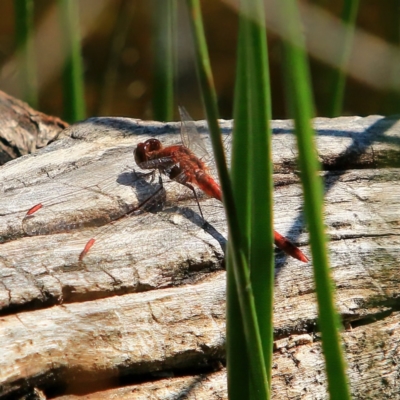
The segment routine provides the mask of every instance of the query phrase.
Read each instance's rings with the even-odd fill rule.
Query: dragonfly
[[[201,139],[194,122],[184,108],[180,107],[182,144],[176,144],[164,147],[159,140],[152,138],[138,144],[134,151],[134,159],[140,169],[160,172],[159,183],[153,192],[138,205],[125,214],[111,221],[111,225],[116,224],[118,220],[150,209],[161,198],[165,199],[165,192],[164,185],[161,179],[161,175],[167,176],[170,180],[186,187],[191,190],[199,208],[201,216],[205,221],[199,202],[195,187],[199,189],[205,194],[222,202],[222,194],[220,186],[209,171],[204,158],[208,156],[208,152]],[[306,263],[308,258],[294,244],[274,230],[274,237],[276,246],[291,256]],[[82,261],[99,238],[94,237],[89,239],[79,255],[79,261]],[[36,212],[43,208],[43,203],[38,203],[27,211],[26,218],[33,216]]]
[[[203,160],[195,155],[193,151],[189,148],[190,144],[190,137],[194,137],[198,136],[196,126],[186,111],[183,107],[179,107],[182,125],[181,134],[183,144],[172,145],[164,147],[159,140],[153,138],[138,144],[134,152],[135,163],[143,170],[156,170],[165,175],[170,179],[183,185],[189,188],[193,193],[199,206],[200,212],[203,217],[194,186],[198,187],[202,191],[206,194],[222,202],[222,192],[219,185],[210,174],[208,168]],[[302,251],[285,237],[274,230],[274,241],[275,245],[289,255],[305,263],[309,261]],[[199,144],[197,148],[203,148]],[[191,139],[196,143],[195,139]]]

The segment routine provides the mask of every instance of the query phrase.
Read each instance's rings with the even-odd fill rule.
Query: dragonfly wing
[[[181,137],[183,145],[191,150],[196,155],[200,158],[209,157],[209,154],[203,141],[200,136],[195,123],[188,113],[184,107],[178,106],[179,111],[181,120]]]

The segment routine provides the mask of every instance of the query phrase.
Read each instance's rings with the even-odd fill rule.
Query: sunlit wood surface
[[[204,225],[192,195],[178,184],[165,182],[166,198],[160,211],[135,215],[109,223],[129,212],[157,187],[158,182],[134,174],[133,150],[138,142],[154,136],[166,144],[179,142],[179,123],[166,124],[119,118],[95,118],[70,127],[62,133],[57,141],[38,153],[15,160],[0,168],[0,350],[0,396],[7,398],[39,390],[58,399],[74,399],[84,395],[86,399],[165,398],[184,394],[193,399],[226,399],[224,361],[225,325],[225,273],[223,259],[227,234],[223,209],[217,201],[201,196],[200,203],[208,224]],[[398,312],[400,248],[400,123],[395,119],[373,116],[316,120],[318,151],[325,170],[325,213],[333,278],[337,288],[337,305],[346,328],[342,335],[348,361],[352,391],[355,398],[396,398],[399,385],[399,362],[400,316]],[[272,385],[275,399],[326,398],[326,383],[321,350],[311,264],[303,264],[276,251],[274,368]],[[308,237],[302,212],[301,188],[295,163],[296,149],[291,122],[274,120],[275,229],[290,238],[309,256]],[[96,238],[95,244],[81,262],[78,257],[89,238]],[[227,148],[230,144],[231,121],[221,121]],[[44,206],[30,217],[25,217],[26,211],[39,202]],[[205,122],[198,122],[198,128],[205,137]]]

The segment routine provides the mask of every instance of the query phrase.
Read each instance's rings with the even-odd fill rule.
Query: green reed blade
[[[224,199],[224,204],[227,216],[230,244],[228,248],[232,250],[233,265],[228,265],[227,268],[233,268],[238,291],[240,308],[241,308],[248,352],[251,356],[250,368],[253,380],[253,388],[259,394],[260,398],[268,398],[269,390],[263,356],[262,345],[260,337],[253,294],[246,260],[243,234],[240,230],[234,199],[227,168],[221,138],[221,134],[217,119],[218,116],[215,91],[201,17],[201,13],[199,0],[188,0],[187,3],[189,8],[190,20],[195,46],[196,63],[204,105],[206,110],[213,148]]]
[[[153,110],[155,120],[160,121],[170,121],[173,119],[174,103],[174,40],[175,27],[177,18],[177,9],[176,0],[163,0],[165,1],[153,0],[154,20],[153,24],[154,28],[154,43],[153,47],[154,65]]]
[[[287,90],[290,95],[289,104],[294,115],[296,132],[299,154],[299,163],[304,194],[306,219],[309,231],[318,305],[318,320],[322,335],[322,346],[325,359],[329,393],[331,399],[343,400],[351,398],[346,376],[346,367],[339,333],[340,327],[339,319],[335,309],[333,283],[330,274],[328,254],[323,222],[323,189],[322,182],[318,174],[319,166],[311,121],[313,114],[313,106],[311,92],[311,86],[299,14],[296,3],[292,0],[280,0],[280,11],[284,21],[285,55],[285,65],[287,80]]]
[[[345,0],[343,6],[342,21],[345,27],[345,34],[341,53],[339,56],[339,66],[333,70],[332,74],[331,83],[330,102],[328,116],[333,117],[340,116],[342,113],[346,80],[346,69],[351,52],[355,27],[355,23],[359,6],[359,0]]]
[[[86,114],[85,107],[82,60],[81,55],[79,21],[78,2],[67,0],[58,0],[61,24],[62,27],[64,52],[66,59],[64,67],[63,80],[64,108],[64,117],[69,122],[73,122],[84,119]]]
[[[38,104],[38,91],[36,75],[36,64],[33,39],[34,27],[33,18],[34,4],[33,0],[14,0],[16,35],[16,39],[20,66],[19,70],[20,72],[18,81],[21,87],[21,97],[34,108],[37,108]]]

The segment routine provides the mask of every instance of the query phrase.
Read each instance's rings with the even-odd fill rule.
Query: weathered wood
[[[79,384],[96,379],[111,379],[129,374],[135,375],[166,370],[187,368],[193,365],[206,365],[216,359],[221,359],[224,351],[224,272],[219,272],[212,280],[195,286],[187,285],[177,288],[127,295],[81,303],[66,304],[38,311],[3,317],[1,321],[0,336],[5,340],[2,344],[2,349],[8,352],[0,368],[3,382],[11,382],[13,390],[18,385],[34,384],[44,379],[44,375],[51,374],[53,379]],[[5,384],[3,391],[7,392],[8,388]],[[184,304],[177,299],[184,298]]]
[[[399,364],[399,350],[398,352],[400,314],[396,313],[382,320],[366,326],[361,326],[345,332],[342,335],[349,365],[348,373],[352,382],[352,394],[354,398],[367,399],[398,398],[399,377],[397,368],[393,368],[393,364]],[[326,399],[326,390],[323,359],[320,342],[314,340],[312,335],[308,334],[294,335],[276,342],[273,361],[274,367],[272,374],[272,397],[278,399]],[[56,398],[57,400],[94,399],[106,400],[111,399],[130,399],[133,394],[135,399],[164,398],[168,393],[173,399],[183,395],[188,399],[227,399],[226,386],[226,375],[225,370],[203,375],[162,379],[155,382],[133,385],[104,391],[100,391],[83,396],[68,395]]]
[[[13,390],[18,383],[22,385],[39,383],[45,378],[40,374],[47,369],[53,380],[66,380],[70,391],[82,391],[82,385],[92,385],[92,390],[106,381],[110,384],[115,383],[119,377],[173,369],[177,370],[192,365],[201,366],[221,358],[224,345],[224,272],[219,272],[211,281],[191,286],[120,296],[114,299],[103,299],[85,303],[85,307],[73,304],[2,318],[0,336],[9,338],[8,355],[14,354],[13,364],[1,365],[3,377],[7,374],[14,377]],[[356,327],[343,334],[353,392],[359,398],[365,398],[365,394],[396,394],[399,382],[397,362],[399,357],[398,344],[400,332],[400,313],[395,313],[373,324]],[[277,341],[275,345],[273,381],[273,392],[280,398],[291,398],[302,395],[306,398],[324,397],[326,391],[320,343],[312,333],[299,335],[295,334]],[[165,382],[150,385],[162,389]],[[149,390],[136,385],[137,391]],[[186,378],[186,385],[195,378]],[[181,299],[182,295],[185,300],[184,308]]]
[[[165,124],[118,118],[95,118],[73,126],[62,133],[60,140],[40,152],[9,163],[0,169],[0,277],[0,309],[3,316],[0,325],[0,348],[6,349],[0,368],[1,394],[22,392],[36,385],[44,388],[67,381],[68,393],[77,393],[91,381],[92,391],[115,386],[117,377],[198,368],[223,359],[225,274],[222,262],[226,231],[223,210],[214,199],[201,198],[202,209],[209,224],[204,227],[192,195],[176,184],[166,185],[167,202],[163,211],[133,216],[106,226],[106,222],[124,214],[154,190],[154,184],[143,179],[135,180],[129,167],[135,168],[132,153],[136,143],[157,134],[164,143],[176,142],[179,124]],[[330,244],[332,271],[337,287],[338,308],[345,322],[358,327],[342,335],[349,348],[350,371],[362,371],[368,363],[375,366],[366,374],[351,372],[352,390],[361,399],[364,388],[374,394],[395,396],[398,370],[393,361],[398,354],[395,346],[397,315],[387,316],[395,309],[400,290],[396,273],[400,258],[399,241],[400,169],[376,169],[388,165],[398,167],[400,135],[397,120],[375,116],[366,118],[353,117],[314,120],[320,134],[317,139],[321,160],[330,171],[325,173],[327,230],[332,240]],[[273,385],[276,398],[325,398],[326,389],[319,344],[313,340],[316,329],[316,309],[311,267],[278,253],[275,300],[276,368]],[[301,189],[295,172],[295,143],[289,121],[274,121],[275,214],[275,228],[295,241],[309,255],[301,207]],[[362,341],[372,340],[376,331],[386,339],[390,357],[387,363],[377,363],[383,353]],[[81,263],[77,257],[90,237],[98,240]],[[136,386],[138,399],[141,388],[152,387],[161,394],[165,380]],[[25,212],[40,201],[44,207],[30,218],[24,218]],[[231,121],[221,121],[225,133],[230,133]],[[378,370],[388,378],[384,385],[378,375]],[[351,335],[359,333],[360,339],[347,342]],[[175,377],[176,385],[190,385]],[[186,382],[195,382],[198,378],[192,376]],[[204,131],[204,122],[197,125]],[[360,169],[344,170],[350,166]]]
[[[0,165],[18,157],[34,152],[36,150],[45,146],[55,138],[60,131],[68,126],[67,123],[56,117],[49,116],[33,109],[23,102],[0,91],[0,118],[1,122],[0,129]]]
[[[224,371],[218,371],[218,372],[196,376],[183,377],[166,379],[161,379],[157,381],[134,385],[131,385],[120,388],[103,391],[98,391],[92,394],[85,395],[81,396],[77,395],[69,395],[58,397],[55,400],[75,400],[79,399],[94,400],[109,400],[114,399],[129,400],[133,398],[136,400],[161,399],[178,399],[182,398],[190,400],[220,400],[227,399],[227,394],[226,375]]]

